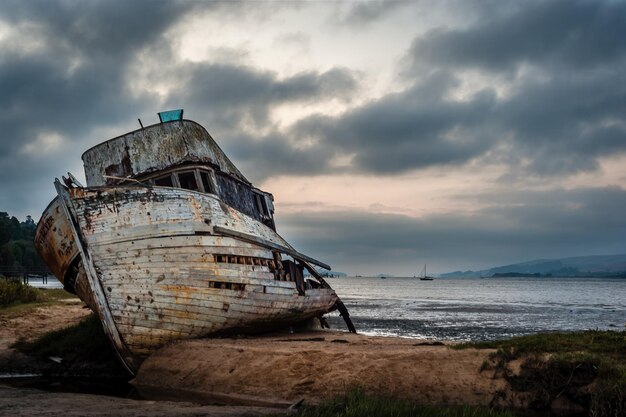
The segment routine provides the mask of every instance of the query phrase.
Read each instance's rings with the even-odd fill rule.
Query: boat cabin
[[[137,183],[153,186],[180,188],[215,195],[228,205],[275,230],[273,196],[253,186],[227,157],[208,132],[196,122],[183,119],[183,110],[176,110],[159,113],[160,123],[142,128],[99,144],[86,151],[82,156],[88,188]]]

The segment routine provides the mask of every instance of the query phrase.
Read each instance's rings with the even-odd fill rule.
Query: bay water
[[[626,330],[626,279],[602,278],[539,278],[535,277],[517,278],[442,278],[431,281],[421,281],[417,278],[387,278],[347,277],[327,280],[347,306],[357,330],[362,334],[463,341],[493,340],[540,332],[581,330],[592,329]],[[328,320],[333,329],[345,329],[345,325],[338,313],[332,313]]]

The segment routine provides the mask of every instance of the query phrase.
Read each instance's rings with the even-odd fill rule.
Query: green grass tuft
[[[455,345],[452,349],[464,349],[468,348],[485,349],[501,349],[503,354],[514,358],[533,353],[551,353],[584,352],[606,355],[621,359],[626,359],[626,332],[616,331],[608,331],[591,330],[587,331],[548,333],[542,333],[512,338],[513,339],[482,342],[472,342]]]
[[[626,331],[602,331],[596,330],[565,333],[544,333],[497,341],[469,343],[454,346],[455,349],[475,348],[480,349],[498,349],[489,355],[494,371],[502,373],[514,391],[533,393],[531,405],[536,408],[547,408],[554,399],[563,396],[587,409],[590,415],[597,417],[626,415]],[[508,363],[517,359],[521,359],[521,370],[517,375],[508,370]]]
[[[23,284],[19,279],[0,279],[0,315],[4,317],[17,317],[29,314],[39,307],[45,306],[62,304],[69,300],[78,300],[77,296],[62,289],[39,289]]]
[[[299,410],[294,416],[299,417],[425,417],[514,417],[510,412],[483,407],[457,406],[423,406],[414,404],[407,401],[381,396],[369,395],[357,388],[349,390],[345,395],[338,396],[333,400],[317,406],[308,406]]]
[[[27,303],[40,302],[44,300],[43,294],[37,289],[23,283],[18,279],[9,278],[7,279],[0,279],[0,308],[2,308],[21,303]]]

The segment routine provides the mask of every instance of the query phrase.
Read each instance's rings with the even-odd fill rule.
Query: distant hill
[[[499,277],[512,276],[540,276],[571,277],[582,276],[586,277],[603,276],[626,277],[626,254],[608,255],[592,256],[572,257],[557,259],[541,259],[509,265],[495,267],[488,269],[477,271],[457,271],[439,275],[442,277],[490,277],[495,275]]]

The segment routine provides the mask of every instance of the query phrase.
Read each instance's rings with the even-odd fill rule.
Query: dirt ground
[[[144,390],[165,393],[181,392],[183,400],[193,402],[143,401],[99,395],[48,392],[27,388],[14,388],[0,382],[0,415],[81,415],[96,416],[131,415],[135,416],[152,415],[259,415],[278,412],[265,406],[284,407],[302,400],[313,403],[332,397],[350,387],[358,386],[369,392],[404,398],[424,404],[450,404],[489,405],[500,390],[507,386],[503,379],[492,379],[493,373],[478,371],[489,352],[484,350],[452,350],[449,346],[411,339],[361,336],[341,332],[320,331],[294,334],[287,333],[256,337],[208,339],[182,341],[160,349],[144,362],[132,383]],[[60,304],[40,306],[23,315],[0,313],[0,374],[13,370],[5,365],[22,361],[29,372],[37,373],[37,363],[8,347],[19,338],[32,339],[47,332],[75,324],[91,312],[77,300],[69,300]],[[190,400],[197,397],[216,399],[221,403],[247,405],[234,407],[206,406],[210,402]],[[178,396],[153,396],[149,398],[172,400]]]
[[[92,313],[89,309],[83,308],[84,303],[77,299],[67,299],[55,304],[17,310],[0,310],[0,416],[56,416],[60,415],[71,416],[190,416],[209,415],[213,417],[256,416],[285,413],[286,409],[248,406],[224,406],[208,405],[204,398],[194,402],[139,400],[102,395],[55,392],[12,386],[9,379],[1,379],[16,372],[23,374],[37,374],[46,367],[41,361],[30,358],[9,347],[20,338],[31,340],[48,332],[77,324],[84,317]]]
[[[36,416],[40,417],[51,416],[92,416],[107,417],[126,416],[141,417],[178,416],[245,417],[262,416],[270,413],[281,414],[285,410],[272,410],[254,407],[202,405],[184,402],[154,401],[139,401],[130,399],[97,395],[64,393],[52,393],[39,390],[7,387],[0,384],[0,416]]]
[[[251,338],[204,339],[184,341],[162,348],[144,362],[132,383],[141,386],[151,386],[166,389],[179,389],[245,398],[260,398],[281,402],[296,402],[302,399],[311,404],[333,396],[352,386],[358,386],[369,392],[404,398],[424,404],[448,404],[489,405],[498,391],[507,385],[502,379],[493,379],[493,372],[480,372],[480,367],[490,351],[480,350],[454,350],[445,345],[430,345],[420,340],[384,337],[372,337],[329,331],[321,332],[277,335]]]
[[[31,340],[45,333],[62,328],[71,326],[77,323],[84,317],[91,313],[90,309],[83,308],[84,303],[78,299],[69,299],[61,301],[59,304],[51,305],[45,305],[23,314],[15,314],[9,311],[0,311],[0,357],[11,350],[9,346],[20,338]]]

